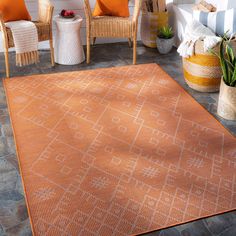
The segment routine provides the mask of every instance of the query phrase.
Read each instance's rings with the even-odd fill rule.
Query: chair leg
[[[96,37],[93,37],[93,45],[95,45],[96,39]]]
[[[91,63],[90,62],[90,38],[91,37],[87,36],[87,64]]]
[[[55,64],[54,51],[53,44],[53,40],[51,40],[53,39],[49,40],[50,48],[51,60],[51,64],[54,68]]]
[[[137,41],[135,37],[133,40],[133,63],[135,66],[137,59]]]
[[[10,76],[9,62],[9,58],[8,49],[6,48],[4,53],[5,57],[5,62],[6,74],[6,78],[9,78]]]
[[[133,46],[132,45],[132,41],[131,38],[128,38],[129,47]]]

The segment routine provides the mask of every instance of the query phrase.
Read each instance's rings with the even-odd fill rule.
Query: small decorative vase
[[[231,87],[225,84],[225,83],[222,77],[221,81],[219,98],[217,111],[218,115],[225,119],[230,120],[236,120],[236,87]]]
[[[156,41],[157,45],[157,47],[158,51],[162,54],[166,54],[170,52],[173,46],[174,42],[174,37],[170,38],[171,39],[166,39],[157,37]]]

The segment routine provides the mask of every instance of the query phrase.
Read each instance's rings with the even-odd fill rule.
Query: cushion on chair
[[[22,20],[31,20],[31,18],[25,4],[24,0],[0,0],[0,12],[2,15],[4,22]]]
[[[93,16],[114,16],[125,17],[129,17],[129,13],[128,0],[97,0],[93,14]]]
[[[229,37],[233,34],[236,33],[236,7],[231,9],[223,11],[211,12],[194,11],[193,14],[193,18],[199,21],[204,25],[209,28],[218,35],[223,36],[226,32]]]

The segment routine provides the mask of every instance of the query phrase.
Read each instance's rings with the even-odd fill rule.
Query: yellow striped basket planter
[[[203,41],[198,40],[195,45],[195,55],[190,57],[191,58],[183,58],[183,68],[185,80],[188,85],[193,89],[202,92],[214,92],[219,91],[222,73],[220,65],[220,62],[218,57],[209,52],[204,52]],[[218,46],[213,49],[213,50],[218,53],[219,51],[219,46]]]
[[[156,13],[150,12],[144,12],[142,13],[141,24],[141,39],[144,45],[148,47],[155,48],[156,48],[157,45],[156,44],[157,33],[160,28],[168,25],[168,12],[154,12]]]

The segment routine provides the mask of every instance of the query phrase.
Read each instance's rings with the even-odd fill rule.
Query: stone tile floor
[[[16,157],[13,137],[4,93],[1,78],[0,85],[0,235],[9,236],[25,236],[32,235],[31,231],[20,178],[18,165]],[[15,60],[13,52],[10,54],[11,70],[11,76],[17,76],[47,73],[55,73],[64,71],[79,70],[84,70],[96,68],[128,65],[132,64],[132,52],[127,43],[116,43],[118,44],[97,45],[92,48],[92,60],[90,66],[85,63],[74,66],[67,66],[57,65],[53,68],[50,67],[49,51],[41,51],[41,63],[35,66],[29,66],[22,68],[17,68],[14,64]],[[218,93],[199,93],[188,88],[184,81],[181,66],[181,60],[174,48],[169,55],[162,55],[158,54],[156,49],[150,49],[143,46],[140,42],[138,45],[138,63],[157,63],[174,79],[196,99],[201,104],[211,113],[234,135],[236,135],[236,122],[231,122],[220,119],[216,114],[216,110]],[[236,211],[232,212],[182,225],[175,227],[146,234],[148,236],[236,236]],[[4,77],[4,56],[0,53],[0,78]]]

